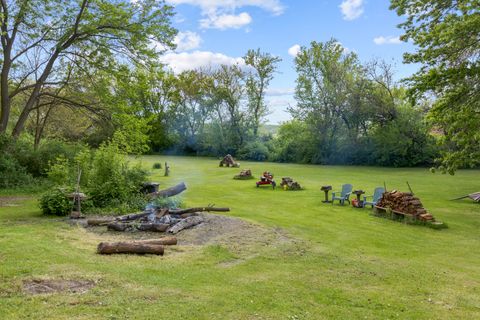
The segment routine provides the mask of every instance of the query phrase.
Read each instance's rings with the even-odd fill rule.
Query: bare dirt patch
[[[231,267],[268,252],[275,248],[297,247],[302,241],[292,237],[284,230],[280,228],[272,228],[249,222],[236,217],[232,217],[216,214],[200,213],[204,220],[202,223],[191,228],[182,230],[174,236],[178,239],[178,246],[169,247],[165,254],[172,254],[185,253],[199,249],[204,246],[212,246],[217,245],[226,248],[236,257],[229,261],[222,263],[221,267]],[[74,221],[70,220],[70,223],[77,224],[86,227],[87,232],[95,233],[97,241],[120,241],[154,239],[170,234],[167,233],[158,233],[137,231],[131,232],[120,232],[108,231],[105,226],[87,227],[85,221],[78,220]]]
[[[95,282],[90,280],[75,280],[53,279],[34,279],[32,280],[27,280],[23,282],[23,291],[29,294],[35,295],[38,294],[45,294],[62,292],[79,293],[84,293],[86,292],[95,286]]]
[[[0,207],[10,207],[17,206],[21,205],[19,203],[26,200],[32,199],[32,197],[27,197],[9,196],[0,196]]]
[[[185,229],[174,235],[178,240],[178,245],[210,245],[215,244],[219,245],[233,243],[258,243],[267,244],[276,241],[291,241],[292,239],[288,236],[286,232],[279,228],[269,228],[237,218],[217,214],[201,213],[198,215],[203,217],[204,221],[200,224],[188,229]],[[87,227],[87,230],[103,235],[107,235],[114,240],[123,240],[127,239],[134,240],[157,238],[162,234],[150,232],[142,232],[138,231],[132,232],[118,232],[107,231],[106,227]],[[71,223],[86,226],[86,221],[70,220]]]

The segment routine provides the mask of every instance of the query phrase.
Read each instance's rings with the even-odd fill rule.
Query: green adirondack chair
[[[374,189],[374,194],[369,196],[364,196],[363,199],[364,199],[363,204],[364,208],[367,205],[371,205],[372,207],[373,208],[382,196],[385,191],[383,187],[378,187]],[[371,202],[367,200],[367,198],[372,198]]]
[[[342,191],[340,192],[333,192],[332,195],[332,206],[334,202],[334,200],[339,200],[340,204],[343,205],[345,201],[348,201],[349,205],[350,203],[349,197],[352,191],[353,187],[351,184],[344,184],[342,187]]]

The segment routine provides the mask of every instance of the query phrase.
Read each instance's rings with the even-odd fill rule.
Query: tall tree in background
[[[298,105],[290,111],[296,120],[305,121],[312,132],[312,136],[316,137],[316,141],[312,142],[317,151],[312,162],[323,163],[336,148],[336,143],[345,124],[348,128],[352,125],[349,104],[351,100],[352,87],[357,77],[357,73],[361,72],[356,55],[352,53],[345,53],[344,49],[335,39],[324,43],[312,42],[309,48],[303,47],[295,59],[296,70],[298,74],[295,95]]]
[[[213,101],[221,128],[222,134],[225,140],[224,143],[228,145],[231,150],[237,150],[241,148],[247,139],[248,129],[246,125],[248,121],[244,106],[245,82],[245,72],[237,65],[228,66],[223,64],[213,75],[214,81],[213,94]]]
[[[436,99],[430,114],[434,124],[441,128],[444,135],[443,144],[447,151],[443,155],[441,168],[445,171],[452,173],[459,167],[480,165],[480,26],[480,2],[476,0],[441,0],[430,1],[408,0],[392,0],[391,8],[395,10],[399,16],[406,16],[406,21],[399,25],[406,33],[401,37],[405,41],[412,41],[417,47],[416,52],[404,54],[405,63],[422,63],[421,69],[408,80],[411,85],[411,95],[415,98],[433,95]]]
[[[183,145],[194,151],[199,143],[199,139],[204,131],[205,124],[210,116],[211,112],[209,92],[212,85],[212,79],[208,74],[200,70],[195,71],[185,71],[178,75],[176,82],[176,91],[177,98],[175,106],[175,113],[176,117],[175,122],[174,129],[180,137]]]
[[[268,109],[265,102],[265,92],[277,68],[277,64],[282,60],[280,58],[273,56],[268,53],[262,53],[259,48],[256,50],[249,50],[244,57],[244,60],[247,65],[251,67],[251,71],[249,72],[246,83],[246,88],[248,99],[248,106],[252,116],[252,124],[254,137],[258,137],[258,130],[262,118],[266,116],[268,112]]]
[[[43,88],[49,86],[64,85],[63,64],[68,61],[85,70],[99,68],[108,69],[114,62],[133,60],[145,62],[156,56],[152,44],[153,40],[171,47],[175,30],[171,28],[169,19],[172,14],[171,8],[165,5],[163,1],[149,0],[81,0],[77,1],[65,0],[1,0],[0,5],[0,20],[2,56],[1,63],[0,86],[0,133],[5,133],[10,119],[13,99],[23,93],[26,97],[11,134],[16,137],[23,131],[25,124],[37,101]]]

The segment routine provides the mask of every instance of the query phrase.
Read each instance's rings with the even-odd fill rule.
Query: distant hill
[[[261,132],[259,133],[268,134],[276,135],[280,126],[281,125],[274,125],[268,124],[266,125],[262,125],[259,130]]]

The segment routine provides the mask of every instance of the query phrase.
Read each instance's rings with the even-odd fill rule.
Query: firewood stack
[[[414,196],[412,193],[406,193],[395,190],[389,192],[385,192],[380,200],[376,204],[377,207],[385,208],[389,208],[394,211],[406,214],[412,215],[416,219],[432,222],[435,221],[434,217],[430,214],[427,211],[423,206],[419,198]]]
[[[233,156],[229,154],[228,154],[220,161],[219,166],[222,167],[224,166],[229,167],[240,167],[240,164],[234,160]]]
[[[293,190],[291,191],[298,190],[302,190],[302,188],[300,184],[289,177],[284,177],[283,176],[282,181],[280,184],[284,189],[285,190]]]

